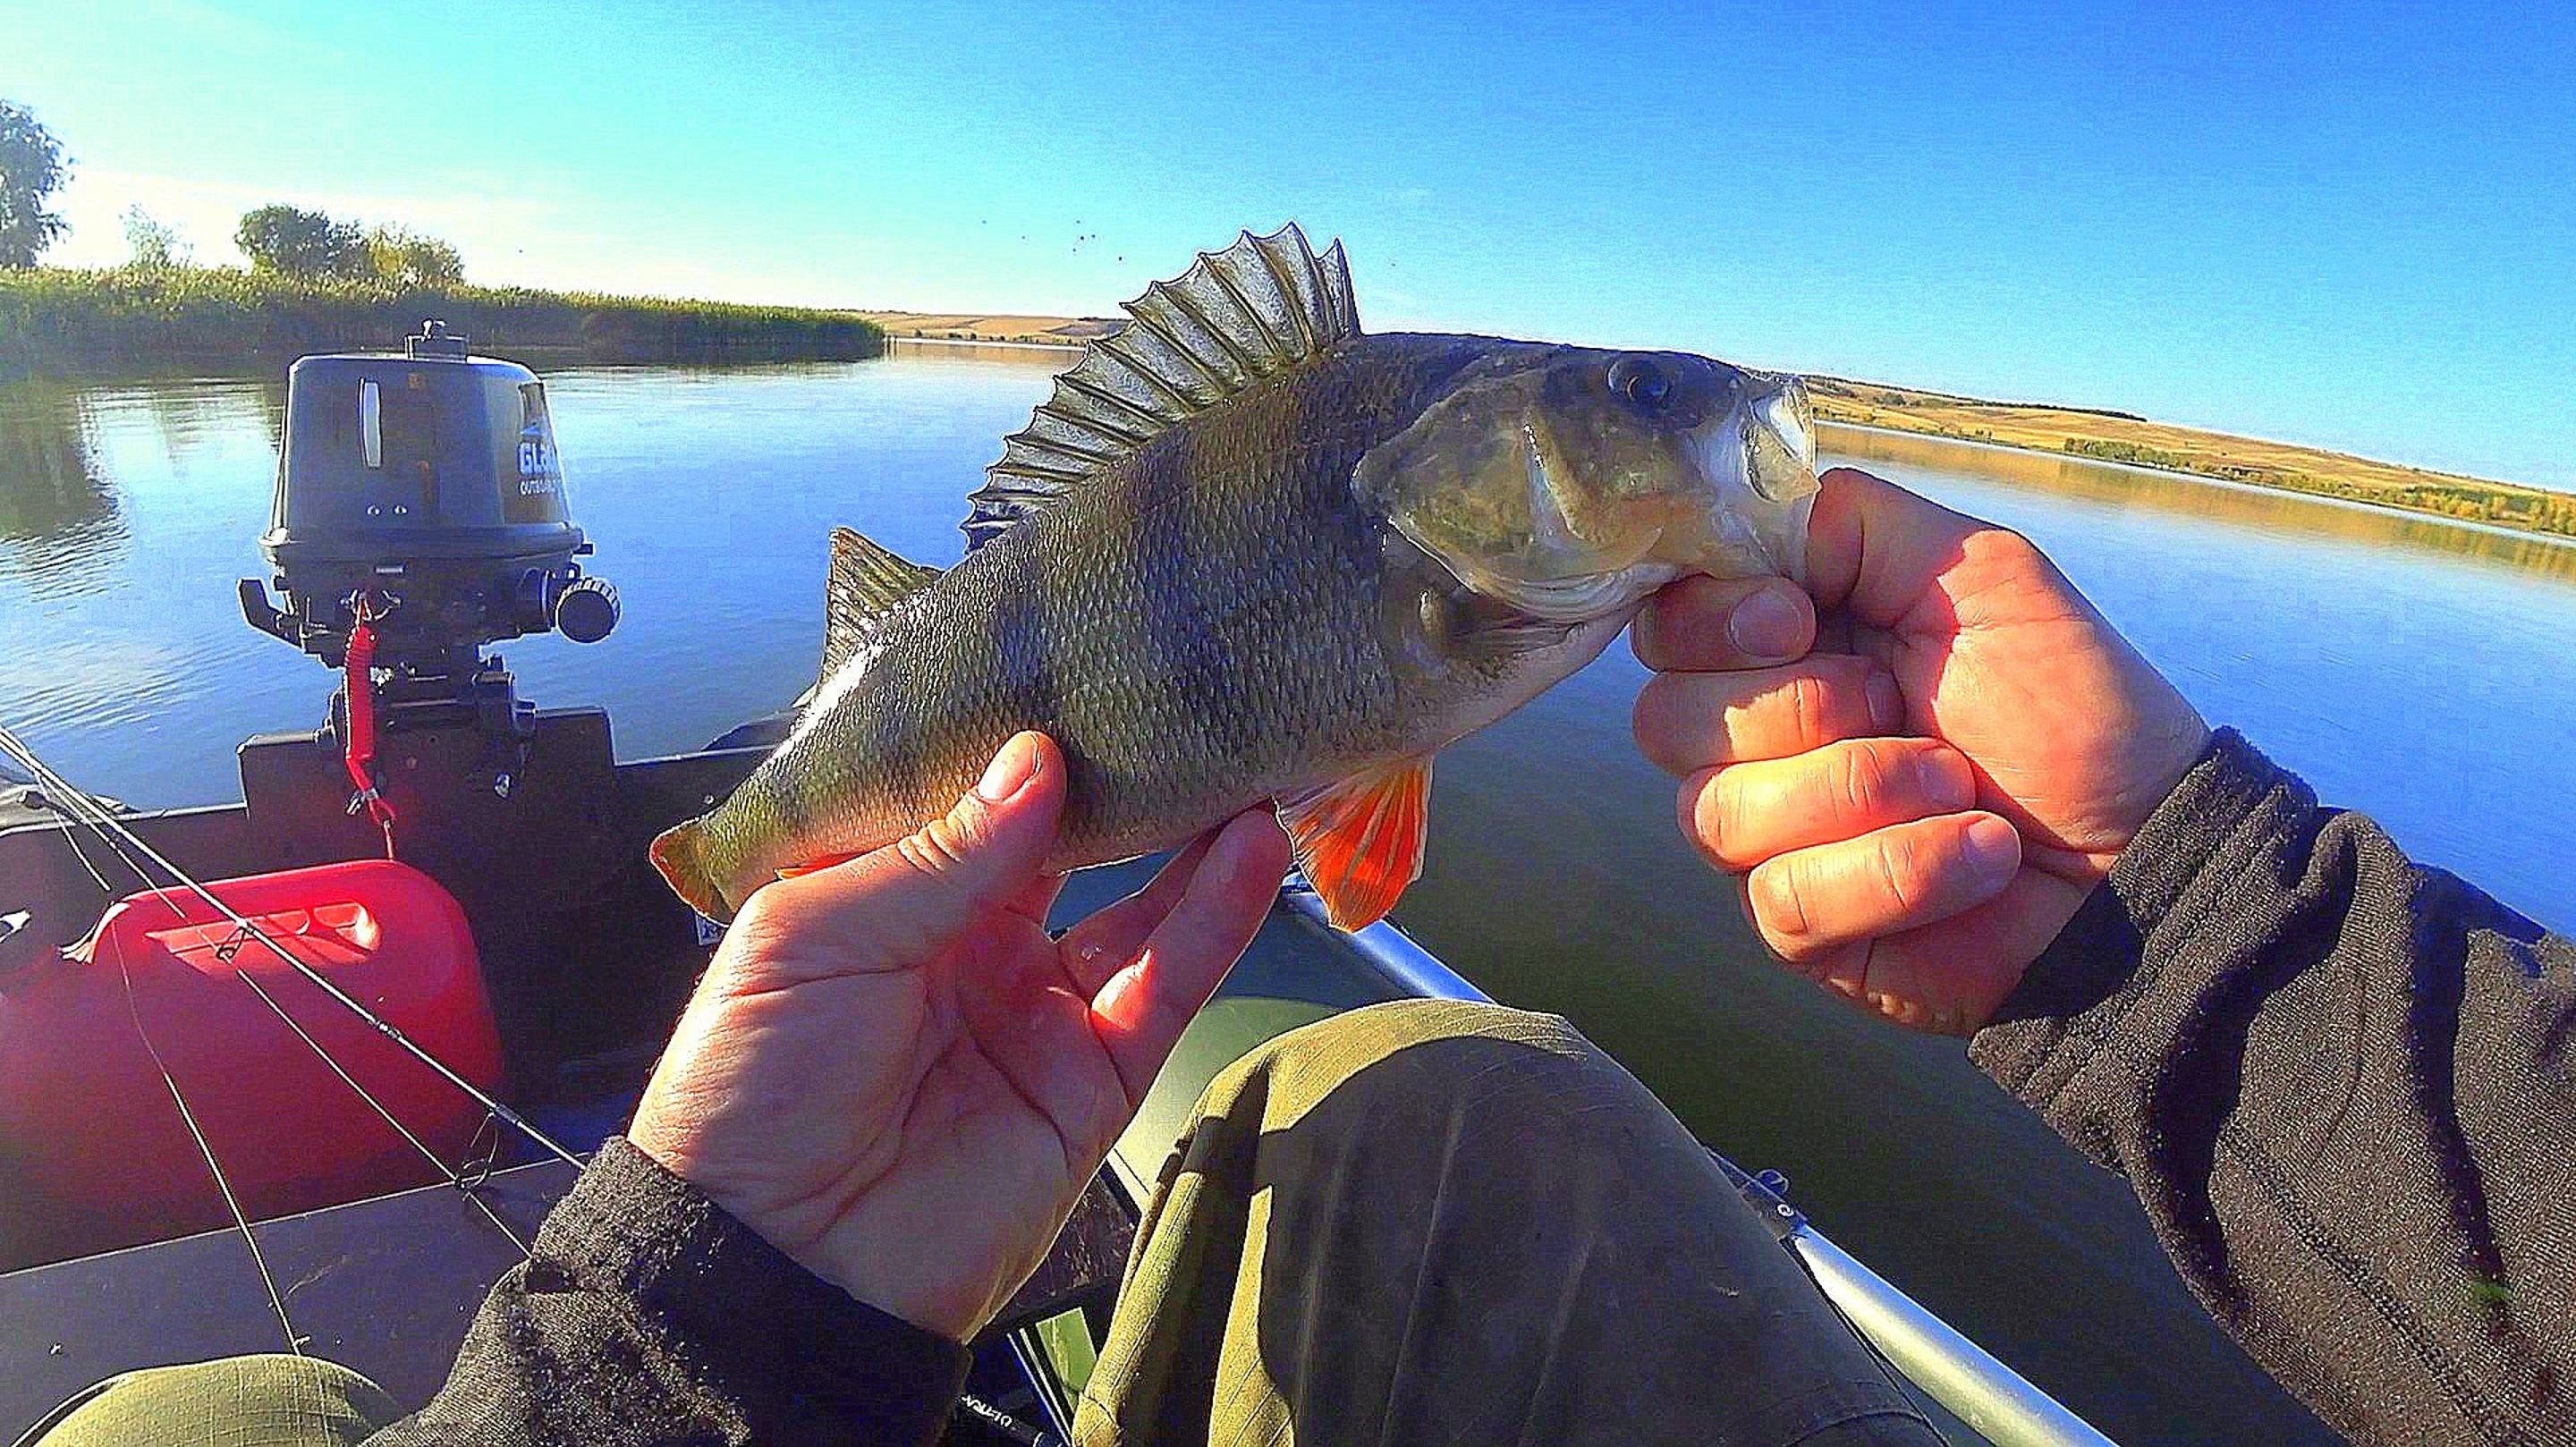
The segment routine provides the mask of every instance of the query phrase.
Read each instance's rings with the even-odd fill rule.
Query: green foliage
[[[44,209],[44,203],[69,177],[70,165],[58,140],[26,108],[0,98],[0,268],[33,268],[40,253],[69,228],[61,217]]]
[[[270,204],[243,215],[235,240],[258,272],[349,281],[379,280],[398,287],[450,287],[463,283],[463,266],[458,250],[443,240],[394,224],[362,229],[357,223],[282,204]]]
[[[174,227],[153,219],[139,204],[130,206],[121,216],[124,234],[131,251],[130,267],[141,270],[157,271],[186,267],[190,258],[190,248]]]
[[[459,285],[409,286],[377,277],[338,279],[224,269],[90,271],[47,268],[0,272],[0,376],[29,372],[127,371],[259,361],[269,365],[316,350],[391,347],[428,317],[444,318],[484,353],[553,355],[608,362],[735,361],[868,358],[882,352],[883,331],[849,312]]]
[[[336,220],[321,212],[275,203],[244,213],[236,232],[235,242],[257,271],[282,273],[289,276],[325,278],[361,278],[373,271],[366,238],[355,223]]]
[[[2069,437],[2063,440],[2062,451],[2072,454],[2396,509],[2491,523],[2519,530],[2576,537],[2576,496],[2471,479],[2376,486],[2286,469],[2235,464],[2123,442]]]
[[[445,241],[395,225],[381,225],[366,231],[364,242],[373,275],[399,286],[453,286],[463,282],[463,266],[457,250]]]
[[[2203,471],[2191,459],[2181,454],[2126,442],[2096,439],[2066,438],[2062,449],[2069,453],[2099,459],[2179,471]]]

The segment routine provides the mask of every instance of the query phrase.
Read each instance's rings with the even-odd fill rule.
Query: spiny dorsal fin
[[[909,562],[851,529],[837,526],[830,534],[830,563],[827,581],[826,614],[821,674],[827,678],[866,642],[880,619],[904,600],[942,576],[941,570]]]
[[[1003,457],[987,470],[988,483],[971,496],[973,511],[963,529],[979,543],[1129,455],[1164,430],[1253,384],[1360,335],[1346,259],[1338,240],[1319,257],[1293,222],[1267,238],[1246,233],[1222,253],[1202,253],[1181,277],[1155,284],[1124,308],[1134,320],[1113,335],[1092,342],[1076,365],[1059,376],[1050,399],[1037,408],[1028,427],[1006,439]]]

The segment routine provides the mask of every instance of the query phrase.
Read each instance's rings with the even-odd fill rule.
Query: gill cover
[[[1799,575],[1814,491],[1812,422],[1802,382],[1687,354],[1525,346],[1472,367],[1407,429],[1362,457],[1353,486],[1407,537],[1473,589],[1544,619],[1575,622],[1616,613],[1676,576],[1696,571],[1722,576]]]

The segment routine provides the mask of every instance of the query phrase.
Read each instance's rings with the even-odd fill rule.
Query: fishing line
[[[130,969],[122,954],[121,941],[110,939],[134,1030],[172,1096],[182,1120],[206,1162],[236,1226],[243,1239],[293,1353],[301,1356],[300,1344],[258,1242],[206,1138],[152,1038],[142,1024],[131,984]],[[61,825],[66,847],[111,903],[115,897],[114,889],[80,845],[67,811]],[[135,866],[119,850],[119,857],[131,871]],[[138,879],[148,882],[137,869]]]
[[[515,1111],[409,1038],[407,1034],[366,1007],[315,968],[286,949],[86,795],[74,788],[7,728],[0,725],[0,750],[38,777],[47,788],[77,800],[85,823],[95,830],[119,836],[246,934],[260,942],[280,961],[501,1120],[556,1157],[579,1170],[585,1162]],[[148,885],[149,877],[128,858],[128,863]]]
[[[256,1236],[209,1142],[140,1017],[121,943],[112,934],[108,941],[122,980],[130,1019],[210,1171],[228,1211],[247,1248],[287,1342],[290,1354],[303,1357],[302,1345]]]
[[[471,1182],[449,1165],[367,1090],[249,973],[236,970],[235,975],[346,1084],[472,1204],[525,1257],[532,1257],[532,1250],[475,1191],[483,1176]],[[164,891],[154,889],[149,878],[113,836],[84,819],[85,826],[98,834],[129,872],[184,925],[186,917]],[[65,845],[111,904],[117,893],[84,850],[72,828],[72,815],[67,808],[60,818]],[[132,1006],[130,976],[127,981],[130,1011]],[[122,970],[121,944],[115,945]],[[144,1042],[150,1051],[153,1043],[146,1037]]]
[[[60,826],[66,846],[96,884],[107,903],[112,904],[116,898],[115,890],[83,851],[73,830],[71,817],[67,812],[59,814]]]
[[[452,1168],[431,1148],[404,1125],[360,1083],[250,974],[236,971],[236,975],[343,1081],[446,1179],[449,1185],[458,1189],[525,1258],[532,1255],[531,1249],[497,1214],[458,1170]],[[172,904],[173,914],[184,919]]]

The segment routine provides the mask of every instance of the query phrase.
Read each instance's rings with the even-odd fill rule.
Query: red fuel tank
[[[441,1176],[243,982],[251,977],[360,1084],[427,1145],[455,1165],[482,1124],[482,1109],[189,891],[173,888],[120,900],[69,957],[0,978],[0,1259],[12,1264],[57,1259],[222,1226],[230,1216],[151,1054],[157,1050],[246,1212],[255,1221],[433,1181]],[[479,1087],[497,1091],[502,1063],[468,922],[454,898],[431,877],[398,862],[371,859],[215,882],[208,889],[271,938]]]

